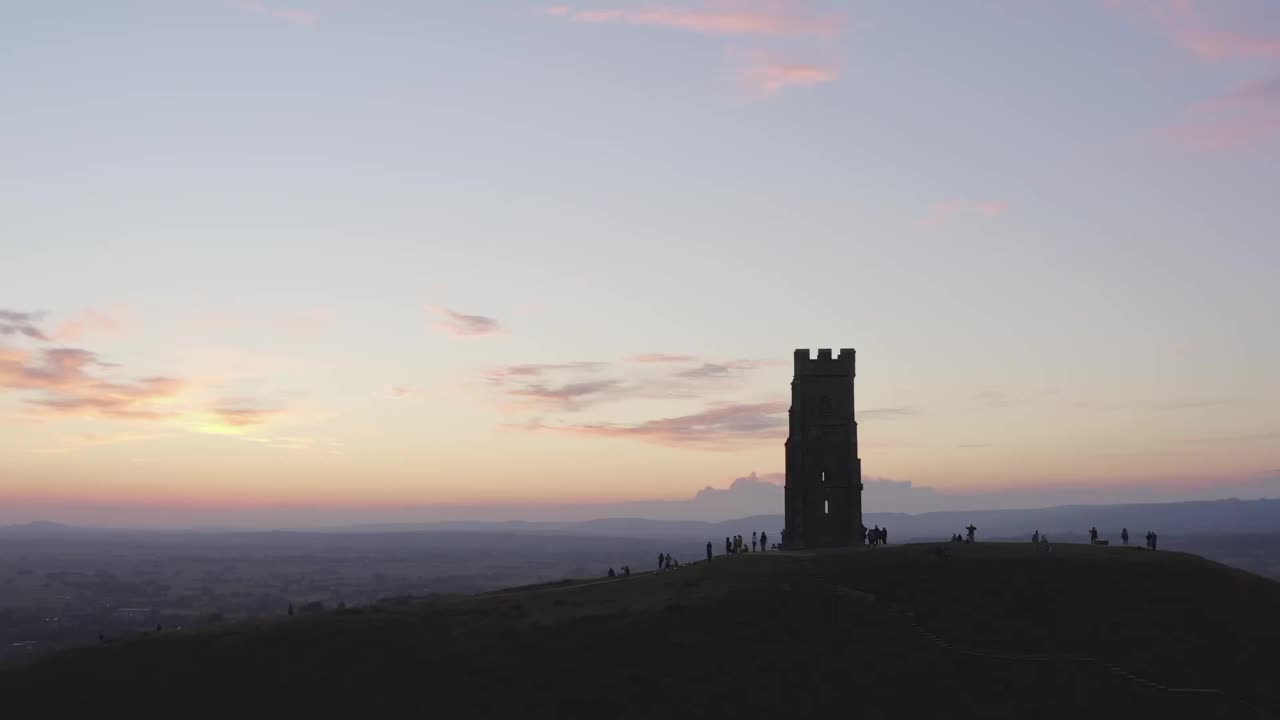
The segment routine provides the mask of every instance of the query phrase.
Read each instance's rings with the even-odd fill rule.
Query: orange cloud
[[[95,374],[96,370],[114,367],[99,360],[95,353],[77,348],[51,348],[36,353],[10,349],[0,349],[0,387],[15,390],[37,391],[39,395],[24,402],[43,412],[52,414],[152,420],[171,417],[173,413],[154,406],[177,396],[184,389],[182,380],[165,377],[150,377],[128,382],[115,382]]]

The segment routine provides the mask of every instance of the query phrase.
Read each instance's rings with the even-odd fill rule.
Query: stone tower
[[[789,549],[862,544],[861,474],[854,406],[855,350],[843,349],[833,358],[831,349],[820,349],[815,360],[807,348],[794,351],[794,365],[789,436],[786,442],[785,519],[784,548]]]

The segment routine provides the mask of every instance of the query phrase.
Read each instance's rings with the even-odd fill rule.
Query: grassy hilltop
[[[105,717],[274,718],[335,717],[742,717],[949,718],[1145,717],[1244,718],[1280,714],[1280,685],[1274,681],[1272,655],[1280,645],[1280,584],[1189,555],[1133,549],[1059,545],[1047,555],[1026,544],[951,545],[950,557],[937,557],[935,545],[910,545],[800,558],[758,553],[601,583],[565,583],[448,600],[387,602],[371,607],[149,637],[64,653],[0,674],[0,714],[12,718]],[[1125,677],[1103,663],[1167,687],[1218,688],[1231,696],[1172,693]],[[1034,655],[1020,659],[970,654],[965,649]]]

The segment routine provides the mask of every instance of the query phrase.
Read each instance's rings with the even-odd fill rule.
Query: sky
[[[860,452],[866,476],[949,496],[1016,497],[1020,503],[1259,495],[1280,479],[1280,201],[1280,7],[1269,0],[972,0],[944,3],[718,0],[531,2],[347,0],[120,0],[115,2],[5,3],[0,21],[0,522],[55,520],[98,523],[231,522],[248,516],[277,526],[319,512],[327,518],[516,516],[542,508],[689,500],[745,477],[780,483],[793,348],[857,348]],[[891,494],[868,497],[868,511],[902,510]]]

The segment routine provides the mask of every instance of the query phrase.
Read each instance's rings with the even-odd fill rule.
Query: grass
[[[837,712],[841,717],[1078,717],[1084,712],[1102,716],[1243,718],[1240,708],[1213,698],[1179,697],[1143,688],[1089,665],[1071,661],[1015,663],[959,655],[940,649],[883,608],[895,604],[911,609],[922,624],[954,642],[992,649],[1097,655],[1164,684],[1221,687],[1264,707],[1280,708],[1280,696],[1270,682],[1265,651],[1280,642],[1280,585],[1189,555],[1060,545],[1048,556],[1027,545],[957,545],[948,559],[937,559],[929,546],[892,547],[805,559],[752,554],[604,583],[553,584],[471,597],[392,603],[306,617],[242,623],[202,632],[155,636],[123,644],[67,652],[0,675],[0,707],[6,717],[78,717],[95,712],[136,717],[662,717],[683,716],[808,717]],[[874,594],[873,603],[837,592],[840,586]]]

